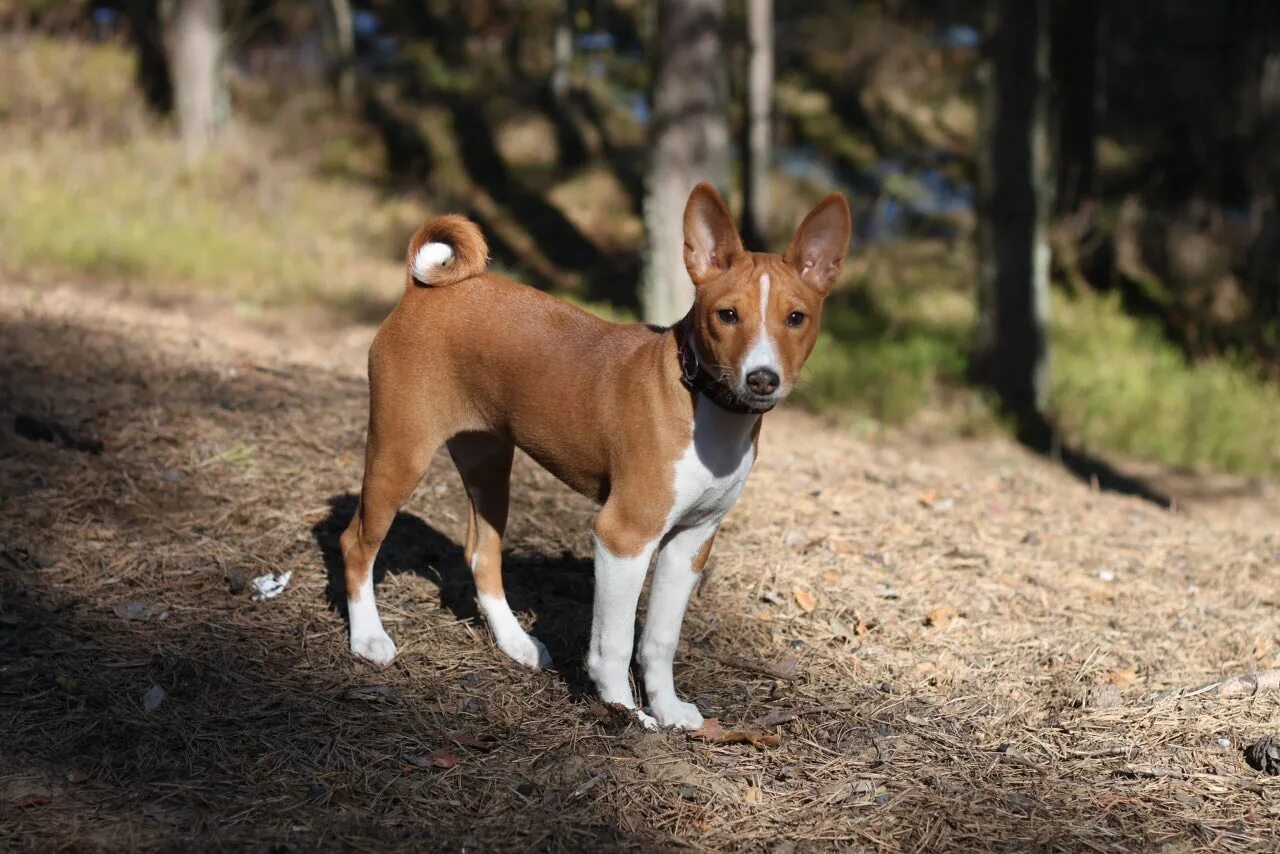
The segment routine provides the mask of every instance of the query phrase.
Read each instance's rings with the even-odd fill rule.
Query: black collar
[[[729,412],[746,415],[761,415],[771,410],[775,404],[762,408],[753,407],[745,403],[735,391],[721,379],[714,378],[703,370],[687,330],[678,329],[680,366],[682,384],[691,391],[702,394],[718,407]]]

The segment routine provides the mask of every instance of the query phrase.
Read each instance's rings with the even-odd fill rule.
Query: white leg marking
[[[742,389],[746,390],[745,378],[749,373],[762,368],[771,369],[782,379],[782,368],[777,349],[772,338],[768,333],[767,324],[769,297],[771,285],[769,274],[764,272],[760,279],[760,327],[757,335],[743,359],[741,366],[742,377],[741,381]]]
[[[629,681],[629,669],[634,643],[634,626],[637,603],[656,543],[647,544],[635,557],[616,557],[596,537],[595,541],[595,588],[591,637],[587,660],[588,672],[596,686],[601,700],[607,703],[618,703],[635,710],[636,705]]]
[[[517,663],[533,668],[546,668],[551,666],[552,660],[545,646],[535,638],[526,633],[511,610],[505,596],[501,597],[478,593],[477,602],[489,625],[499,648]]]
[[[356,600],[348,599],[348,610],[350,629],[350,646],[352,653],[358,657],[380,666],[390,665],[396,655],[396,646],[384,629],[379,615],[374,595],[372,566],[371,565]]]
[[[673,536],[659,552],[649,599],[648,609],[639,651],[651,713],[660,725],[695,730],[702,726],[703,718],[695,704],[681,701],[676,694],[673,678],[673,662],[688,601],[700,575],[691,567],[695,556],[715,530],[715,524],[682,530]]]

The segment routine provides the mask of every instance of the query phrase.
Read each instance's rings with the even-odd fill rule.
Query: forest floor
[[[505,568],[512,604],[552,652],[557,668],[533,673],[505,660],[477,616],[460,550],[465,504],[451,466],[439,459],[393,528],[378,567],[378,597],[401,656],[385,671],[352,660],[334,594],[337,537],[352,513],[361,470],[367,397],[362,364],[372,328],[280,313],[248,322],[211,297],[141,302],[83,281],[10,281],[0,286],[0,733],[0,849],[500,850],[693,849],[804,851],[835,847],[947,850],[1277,850],[1280,780],[1250,768],[1243,748],[1280,728],[1280,691],[1265,680],[1255,695],[1224,679],[1280,665],[1280,489],[1268,481],[1130,469],[1177,500],[1177,511],[1096,489],[1002,437],[963,439],[890,433],[867,440],[795,411],[768,416],[757,470],[717,541],[713,564],[688,616],[676,683],[727,731],[745,731],[744,741],[641,731],[593,703],[582,669],[592,590],[588,538],[592,507],[519,456]],[[245,584],[263,573],[293,573],[279,597],[255,603]]]

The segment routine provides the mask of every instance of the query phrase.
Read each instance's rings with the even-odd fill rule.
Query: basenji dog
[[[539,291],[486,271],[487,245],[476,225],[457,215],[426,221],[409,244],[405,294],[376,334],[369,356],[370,408],[365,469],[359,506],[342,539],[352,653],[377,665],[389,665],[397,652],[375,605],[372,570],[377,551],[403,502],[409,497],[443,443],[460,473],[471,506],[464,554],[474,576],[478,602],[499,648],[519,664],[542,668],[552,663],[543,644],[525,632],[505,599],[501,570],[501,544],[508,513],[510,472],[517,447],[573,489],[601,505],[593,527],[595,587],[587,669],[603,701],[631,708],[644,724],[696,729],[703,723],[698,707],[677,698],[672,665],[688,600],[708,558],[718,527],[739,496],[755,460],[762,417],[788,395],[815,343],[822,306],[839,275],[851,234],[851,215],[843,195],[831,194],[804,218],[785,256],[745,251],[730,212],[716,191],[702,183],[691,192],[684,214],[684,261],[696,295],[687,316],[670,328],[608,322]],[[655,555],[656,564],[639,651],[649,713],[638,708],[629,679],[638,599]]]

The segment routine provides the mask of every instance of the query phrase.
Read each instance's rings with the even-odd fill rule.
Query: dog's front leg
[[[653,719],[637,709],[629,678],[629,673],[634,643],[635,618],[639,596],[658,538],[646,539],[643,531],[622,522],[607,506],[596,523],[594,541],[594,563],[595,586],[591,636],[586,667],[604,703],[619,703],[630,709],[636,709],[636,714],[647,727],[655,726]]]
[[[696,705],[680,700],[676,694],[673,677],[673,662],[688,601],[709,555],[716,528],[714,524],[679,530],[663,545],[658,555],[639,652],[651,714],[660,725],[695,730],[702,726],[703,719]]]

